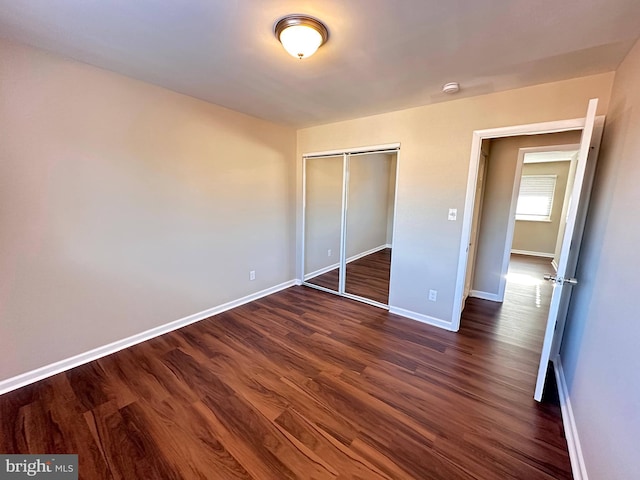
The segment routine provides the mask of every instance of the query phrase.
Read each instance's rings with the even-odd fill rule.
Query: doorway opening
[[[512,254],[548,259],[548,273],[557,267],[576,168],[581,131],[570,131],[558,133],[490,139],[483,142],[482,174],[479,178],[476,194],[478,198],[472,221],[472,233],[465,286],[465,299],[469,296],[500,302],[504,301],[509,265]]]
[[[471,297],[497,303],[499,308],[486,307],[494,324],[485,327],[508,343],[518,345],[523,361],[535,362],[540,356],[554,287],[543,278],[554,271],[562,241],[564,226],[575,175],[581,131],[488,139],[483,142],[481,166],[476,193],[477,200],[472,223],[472,234],[465,287],[465,303],[471,310],[479,308],[478,302],[471,306]],[[525,364],[519,368],[524,372],[529,367]]]
[[[509,223],[515,221],[515,215],[521,178],[513,164],[502,173],[506,176],[498,186],[506,190],[502,197],[513,201],[507,206],[505,202],[498,208],[508,212],[512,215],[495,217],[497,228],[493,228],[489,225],[478,225],[473,219],[484,218],[478,211],[491,209],[493,189],[478,185],[482,168],[488,170],[489,142],[503,140],[507,143],[516,141],[513,137],[539,140],[541,135],[558,134],[562,136],[579,135],[579,150],[562,239],[556,273],[544,277],[553,283],[548,315],[545,326],[534,396],[537,401],[541,400],[549,363],[558,354],[572,286],[577,283],[574,276],[586,216],[594,170],[605,117],[596,118],[597,98],[589,101],[586,118],[474,131],[472,145],[471,166],[468,179],[462,239],[460,251],[453,317],[454,330],[459,328],[461,315],[467,295],[474,289],[492,296],[488,299],[498,303],[504,299],[507,277],[503,272],[510,262],[513,233],[508,239]],[[545,217],[545,212],[532,212],[525,208],[518,213],[524,215],[533,213],[539,217]],[[478,255],[483,245],[489,255]],[[481,265],[488,258],[494,259],[490,265]],[[576,142],[565,138],[563,142],[554,143],[567,144]],[[529,149],[532,145],[519,145]]]

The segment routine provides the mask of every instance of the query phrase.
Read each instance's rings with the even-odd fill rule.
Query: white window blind
[[[516,220],[542,221],[550,221],[557,175],[522,175],[521,182],[516,211]]]

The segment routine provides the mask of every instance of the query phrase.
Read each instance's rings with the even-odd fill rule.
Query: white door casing
[[[469,295],[472,288],[475,264],[482,212],[482,206],[483,202],[485,178],[487,166],[487,155],[482,151],[478,168],[478,177],[476,185],[475,201],[471,231],[471,236],[468,248],[468,266],[466,275],[463,302],[464,302]]]
[[[459,331],[462,310],[464,306],[464,291],[467,269],[469,265],[469,244],[471,240],[473,213],[476,200],[476,184],[478,180],[478,173],[480,164],[482,140],[489,139],[527,135],[533,135],[582,130],[585,124],[585,117],[580,118],[539,123],[478,130],[473,131],[471,153],[462,223],[462,228],[457,275],[451,324],[451,331]]]

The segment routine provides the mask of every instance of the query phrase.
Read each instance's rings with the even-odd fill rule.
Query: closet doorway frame
[[[397,221],[396,223],[400,159],[400,152],[401,146],[400,142],[393,143],[306,153],[302,154],[302,219],[301,250],[301,284],[305,286],[388,310],[392,304],[393,268],[394,257],[393,251],[396,235]],[[346,234],[348,199],[349,173],[349,155],[363,155],[376,153],[396,153],[396,168],[393,213],[392,242],[392,249],[390,270],[388,303],[384,304],[370,299],[345,292],[346,274]],[[307,171],[307,160],[342,156],[343,162],[340,241],[339,272],[338,291],[310,283],[305,278],[306,253],[305,248],[306,243]]]

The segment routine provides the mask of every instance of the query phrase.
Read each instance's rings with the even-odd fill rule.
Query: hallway
[[[474,298],[467,299],[463,315],[461,329],[472,330],[492,335],[502,343],[507,343],[527,351],[533,363],[537,365],[542,346],[549,306],[553,289],[553,285],[543,279],[544,275],[554,271],[549,259],[522,255],[512,254],[508,271],[504,302],[500,303]],[[535,368],[531,368],[528,374],[531,378],[532,393],[535,385]],[[481,313],[482,321],[477,317]],[[468,322],[472,317],[474,322]]]

